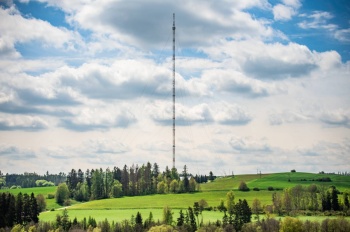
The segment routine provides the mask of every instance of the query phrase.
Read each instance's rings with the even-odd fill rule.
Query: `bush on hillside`
[[[241,181],[238,189],[241,191],[250,191],[250,190],[247,185],[244,181]]]

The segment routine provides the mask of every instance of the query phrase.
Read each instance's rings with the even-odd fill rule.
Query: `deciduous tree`
[[[67,183],[61,183],[57,188],[55,196],[56,202],[61,205],[63,204],[65,200],[69,199],[69,197],[70,193],[66,184]]]

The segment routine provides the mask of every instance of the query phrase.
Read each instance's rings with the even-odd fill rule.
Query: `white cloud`
[[[100,138],[98,139],[91,139],[87,141],[83,142],[81,150],[83,150],[77,153],[93,153],[93,155],[100,154],[117,154],[124,153],[130,150],[130,148],[124,144],[117,141],[118,140],[105,138]]]
[[[171,1],[156,1],[140,2],[136,3],[127,1],[80,2],[76,1],[71,6],[61,1],[46,1],[51,5],[58,6],[70,15],[67,18],[68,22],[81,28],[92,31],[97,34],[112,35],[118,41],[144,49],[152,47],[159,48],[160,44],[168,38],[167,30],[170,33],[172,17],[172,13],[176,12],[176,24],[179,25],[177,33],[181,35],[182,41],[182,45],[187,47],[202,44],[207,44],[211,41],[216,40],[223,36],[239,38],[262,37],[266,38],[274,36],[274,32],[265,20],[256,19],[244,11],[244,9],[256,7],[263,9],[268,9],[269,4],[266,0],[258,1],[246,1],[224,2],[218,4],[210,2],[197,1],[184,2],[181,4],[176,4]]]
[[[331,13],[323,11],[316,11],[306,17],[309,19],[301,22],[297,25],[300,25],[298,26],[304,29],[321,29],[332,30],[330,31],[337,29],[338,26],[334,24],[328,23],[328,20],[332,19],[334,17]]]
[[[230,144],[234,151],[239,152],[251,154],[252,153],[264,153],[271,152],[272,149],[265,139],[256,140],[250,137],[238,137],[236,136],[231,138],[230,143]]]
[[[292,6],[294,8],[300,8],[302,4],[301,5],[300,0],[282,0],[282,1],[285,5]]]
[[[309,75],[311,71],[315,70],[319,65],[321,55],[327,56],[328,52],[322,53],[318,53],[314,51],[310,51],[306,46],[290,42],[289,44],[273,43],[263,43],[262,41],[248,40],[243,41],[227,41],[215,47],[215,50],[210,48],[205,50],[207,52],[215,58],[220,58],[226,60],[231,59],[231,65],[247,76],[263,80],[270,79],[282,80],[289,77],[303,77]],[[217,53],[221,53],[218,57]]]
[[[292,112],[287,110],[279,114],[271,114],[269,117],[269,121],[271,125],[280,125],[286,123],[287,123],[306,122],[312,119],[310,116],[306,115],[301,112]]]
[[[176,125],[187,126],[197,123],[211,123],[213,120],[212,113],[208,105],[204,103],[197,105],[191,107],[176,103]],[[157,101],[147,107],[147,112],[149,112],[151,118],[156,122],[161,124],[170,125],[172,120],[173,110],[173,106],[171,102],[163,102]]]
[[[134,114],[126,107],[119,106],[118,108],[112,106],[104,105],[98,106],[91,106],[79,108],[72,110],[73,117],[66,117],[61,120],[60,126],[70,130],[80,131],[101,130],[107,130],[118,127],[124,128],[136,122],[136,118]]]
[[[272,83],[265,83],[261,81],[250,78],[237,71],[228,69],[224,70],[212,69],[214,70],[208,70],[203,72],[203,81],[209,90],[215,92],[219,92],[224,91],[233,94],[235,93],[240,95],[254,98],[257,97],[263,97],[279,93],[283,90]]]
[[[15,130],[34,131],[38,131],[47,129],[48,127],[48,122],[41,118],[36,116],[22,115],[2,114],[0,114],[0,130],[6,130],[4,131]]]
[[[291,20],[293,16],[294,16],[297,14],[298,10],[301,6],[301,4],[299,0],[282,0],[283,4],[278,4],[273,7],[272,12],[273,10],[274,20],[279,21],[277,20],[286,21]]]
[[[279,20],[286,21],[291,19],[296,13],[295,9],[289,6],[288,6],[281,4],[277,4],[277,5],[273,7],[274,20]]]
[[[30,149],[24,148],[20,148],[14,145],[0,143],[0,157],[5,160],[5,156],[8,160],[14,161],[23,160],[33,159],[37,157],[35,153]]]
[[[350,128],[350,110],[336,109],[338,110],[332,111],[327,111],[323,112],[320,116],[320,120],[325,123],[329,125],[338,126],[342,126]]]
[[[12,6],[6,9],[0,7],[0,18],[2,19],[0,22],[0,31],[2,31],[0,38],[2,42],[2,47],[6,47],[2,49],[4,53],[1,54],[3,55],[10,52],[10,57],[18,57],[18,52],[14,51],[14,44],[19,43],[26,43],[37,40],[45,46],[53,46],[54,48],[65,49],[73,49],[74,51],[76,43],[81,43],[81,39],[79,35],[75,33],[64,28],[59,28],[55,27],[48,23],[48,22],[33,18],[24,18],[16,8],[13,4]]]
[[[220,124],[229,125],[245,125],[249,123],[252,119],[252,116],[248,113],[241,107],[235,104],[234,105],[230,105],[226,103],[227,104],[216,104],[217,109],[214,118],[215,116],[215,121],[219,122]]]
[[[335,35],[334,33],[334,37],[338,40],[342,42],[350,42],[350,28],[346,29],[342,29],[336,30]]]

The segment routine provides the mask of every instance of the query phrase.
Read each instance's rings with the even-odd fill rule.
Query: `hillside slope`
[[[261,190],[267,190],[267,188],[271,186],[275,189],[282,189],[292,187],[296,185],[300,184],[304,186],[308,186],[312,184],[320,185],[324,185],[326,187],[333,185],[341,191],[350,190],[350,176],[346,176],[333,174],[320,174],[310,173],[296,172],[294,173],[288,172],[284,173],[262,174],[261,176],[256,174],[244,175],[240,175],[224,177],[217,178],[215,181],[201,185],[201,191],[213,191],[228,190],[237,189],[241,181],[245,181],[250,189],[257,187]],[[318,181],[325,178],[329,178],[332,182],[326,182]]]

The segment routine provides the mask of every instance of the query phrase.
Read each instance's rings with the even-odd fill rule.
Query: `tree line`
[[[0,170],[0,188],[12,188],[10,187],[26,188],[37,187],[37,181],[39,180],[43,181],[43,180],[47,181],[48,185],[51,186],[52,184],[49,183],[53,183],[53,185],[58,185],[58,184],[63,182],[66,181],[66,174],[62,172],[58,174],[51,174],[47,171],[45,175],[40,175],[34,172],[35,173],[29,173],[25,172],[24,174],[6,174],[4,175]]]
[[[331,211],[335,212],[342,211],[341,214],[346,215],[350,215],[350,194],[347,192],[340,193],[340,192],[335,186],[331,186],[328,188],[322,185],[319,186],[314,184],[308,186],[297,185],[290,188],[286,188],[280,192],[273,192],[272,197],[272,205],[267,205],[263,208],[259,199],[255,198],[252,203],[252,210],[258,219],[260,213],[263,212],[267,214],[275,213],[281,216],[284,215],[295,215],[301,212],[299,211],[310,212],[327,212]]]
[[[2,193],[0,196],[0,228],[11,227],[16,224],[21,224],[25,225],[31,222],[36,223],[39,221],[38,217],[40,209],[39,209],[36,198],[33,193],[31,195],[25,194],[20,193],[16,196],[10,193]]]
[[[59,185],[56,194],[56,201],[60,204],[69,204],[69,198],[73,198],[78,201],[86,201],[114,197],[147,195],[157,193],[161,194],[170,193],[177,193],[194,192],[198,190],[199,186],[195,179],[188,171],[186,165],[184,166],[183,171],[179,174],[176,168],[169,169],[167,166],[164,171],[160,172],[157,162],[152,165],[149,162],[145,165],[133,165],[129,167],[125,164],[123,168],[115,167],[112,169],[108,168],[104,170],[102,168],[98,169],[87,170],[84,172],[80,169],[76,170],[72,169],[67,175],[65,183]]]

